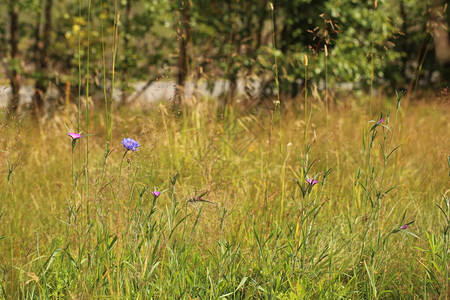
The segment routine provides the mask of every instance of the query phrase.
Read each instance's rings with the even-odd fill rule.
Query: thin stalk
[[[112,101],[114,86],[112,87],[111,98],[110,104],[108,101],[106,87],[106,63],[105,52],[104,29],[104,24],[103,17],[101,17],[101,34],[102,60],[103,82],[103,93],[105,109],[106,136],[106,140],[104,156],[102,172],[101,181],[102,185],[103,184],[106,171],[107,159],[110,153],[110,146],[112,127]],[[116,17],[114,20],[114,36],[113,43],[117,42],[115,38],[116,36]],[[115,57],[115,44],[113,50],[113,57]],[[103,0],[101,0],[101,6],[103,10]],[[114,62],[113,64],[113,68],[112,72],[114,77]]]
[[[418,84],[419,78],[420,78],[420,74],[422,70],[424,62],[425,59],[430,47],[431,43],[431,42],[433,39],[431,36],[428,42],[427,46],[425,50],[418,68],[416,76],[415,81],[413,92],[414,93]]]
[[[264,195],[265,203],[265,207],[267,207],[268,193],[268,189],[270,174],[270,169],[269,167],[271,155],[272,143],[273,122],[274,114],[273,110],[272,109],[270,116],[269,128],[268,137],[268,153],[265,166],[265,185],[264,183],[265,189],[265,197]]]
[[[85,119],[86,133],[86,162],[85,177],[86,201],[86,210],[88,223],[90,223],[89,200],[89,139],[90,141],[89,134],[89,124],[90,126],[89,117],[89,90],[90,68],[90,38],[91,16],[91,0],[88,0],[88,22],[87,45],[87,61],[86,59],[87,68],[86,75],[87,73],[86,84],[86,108],[85,113],[86,121]]]
[[[328,142],[328,137],[329,119],[329,112],[328,93],[328,58],[327,60],[328,54],[328,50],[326,45],[324,46],[325,58],[325,95],[326,113],[326,131],[327,140]]]
[[[12,174],[15,166],[9,164],[8,161],[6,163],[8,168],[8,172],[6,185],[5,190],[5,203],[8,193],[9,188],[11,192],[11,197],[13,200],[13,206],[12,211],[13,215],[17,215],[18,211],[17,212],[16,199],[14,193],[13,181]],[[13,218],[13,222],[11,222],[10,231],[11,238],[10,239],[10,266],[11,270],[14,270],[16,268],[14,263],[15,251],[18,251],[18,249],[14,249],[15,243],[14,244],[15,237],[14,239],[14,234],[17,230],[17,218]],[[13,291],[14,287],[14,280],[15,280],[13,271],[11,271],[11,282],[10,289],[11,287],[10,295],[14,295],[15,291]],[[2,212],[1,213],[3,214],[3,210]]]
[[[371,73],[370,86],[369,105],[369,116],[371,116],[372,101],[373,95],[373,91],[374,71],[374,44],[373,37],[374,29],[374,25],[372,22],[371,27],[372,31],[371,52]],[[373,4],[372,16],[372,20],[374,20],[375,9],[377,8],[377,1],[375,0]]]
[[[273,43],[274,61],[275,82],[277,90],[277,100],[275,103],[275,109],[279,109],[280,115],[281,113],[280,92],[279,77],[278,67],[277,56],[277,52],[275,30],[275,22],[274,11],[274,7],[272,3],[270,3],[272,22],[272,39]]]
[[[109,148],[108,130],[109,128],[109,117],[108,102],[106,88],[106,70],[105,51],[104,30],[104,24],[103,17],[100,18],[101,22],[101,40],[102,62],[103,84],[103,94],[105,109],[105,120],[107,133],[106,140],[105,162],[106,165],[106,153],[108,152]],[[102,16],[103,14],[103,0],[100,1],[102,10]]]
[[[120,16],[120,12],[117,12],[117,0],[114,3],[114,11],[115,15],[114,24],[114,30],[113,47],[112,68],[111,88],[110,113],[109,111],[110,119],[109,129],[107,133],[107,138],[110,142],[111,139],[112,133],[112,127],[113,119],[112,121],[113,105],[113,98],[115,87],[115,67],[118,48],[118,32]]]
[[[371,110],[372,106],[373,90],[374,72],[374,52],[373,54],[374,48],[373,43],[372,41],[371,58],[371,73],[370,86],[369,103],[369,116],[371,116],[372,115]]]
[[[279,141],[280,153],[283,153],[282,134],[282,123],[281,112],[280,91],[279,76],[277,55],[276,36],[275,27],[275,23],[274,8],[273,3],[270,3],[271,14],[272,20],[272,38],[273,42],[274,64],[275,81],[277,92],[277,99],[274,103],[274,109],[279,122]],[[281,193],[280,216],[281,221],[284,210],[284,202],[285,184],[284,180],[285,176],[285,168],[283,167],[280,174],[281,182]],[[270,131],[269,138],[269,155],[268,159],[267,168],[268,170],[268,165],[270,158],[271,137],[272,133]],[[272,132],[273,125],[273,118],[274,113],[272,112],[270,128]],[[266,197],[267,195],[268,181],[269,175],[266,178]]]
[[[122,224],[121,213],[120,213],[122,209],[121,204],[122,204],[120,200],[122,198],[121,195],[121,185],[122,187],[121,179],[121,175],[123,163],[125,157],[129,150],[127,149],[124,153],[121,160],[119,168],[118,181],[118,188],[116,202],[117,217],[116,224],[117,247],[116,248],[116,264],[120,266],[120,261],[122,253],[121,249],[122,241],[122,235],[121,228]],[[117,294],[120,294],[120,289],[119,284],[120,280],[117,280],[117,284],[116,288],[117,290]]]
[[[125,157],[129,150],[126,150],[123,155],[121,161],[119,169],[119,173],[118,176],[119,180],[120,180],[122,168],[123,162]],[[120,184],[119,182],[119,189],[121,185]]]
[[[329,138],[329,117],[328,88],[328,51],[326,43],[324,46],[325,62],[325,95],[326,115],[326,142],[328,148]],[[328,151],[326,151],[326,163],[328,169]]]
[[[77,132],[81,132],[81,92],[82,84],[81,65],[81,27],[78,33],[78,104],[77,125]],[[81,20],[81,0],[79,0],[79,20]]]
[[[397,97],[396,110],[395,117],[392,128],[390,139],[388,146],[388,151],[391,146],[392,146],[392,142],[394,135],[394,134],[396,127],[400,105],[401,101],[403,97],[406,92],[405,90],[402,91],[397,91]],[[394,172],[392,175],[391,182],[392,182],[394,176]]]
[[[308,91],[307,87],[308,77],[308,69],[307,71],[308,65],[308,58],[306,54],[304,56],[304,71],[305,75],[304,94],[304,121],[305,125],[304,134],[304,143],[306,146],[307,136],[308,125],[307,114],[307,103]]]
[[[76,143],[76,139],[74,139],[72,140],[71,153],[71,168],[72,184],[73,198],[73,202],[76,203],[76,181],[74,167],[74,150]]]

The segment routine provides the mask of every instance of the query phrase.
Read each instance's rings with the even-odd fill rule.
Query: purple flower
[[[313,186],[318,183],[318,181],[314,179],[307,179],[306,181],[312,186]]]
[[[375,123],[378,125],[384,122],[384,120],[385,119],[381,118]]]
[[[136,151],[139,146],[140,146],[138,142],[136,140],[129,138],[124,138],[122,142],[123,148],[124,146],[127,150]]]
[[[82,135],[77,133],[67,133],[68,137],[69,136],[74,140],[81,138],[82,138]]]
[[[161,193],[157,191],[153,191],[152,194],[155,198],[158,198],[159,197]]]
[[[400,229],[403,230],[407,229],[409,226],[408,224],[401,226]]]

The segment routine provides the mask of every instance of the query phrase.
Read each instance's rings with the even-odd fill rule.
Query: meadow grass
[[[273,112],[257,107],[249,111],[235,107],[218,114],[215,103],[206,101],[184,108],[176,117],[164,103],[146,111],[123,109],[111,115],[102,113],[100,108],[90,107],[88,120],[81,120],[80,125],[87,124],[91,135],[72,142],[65,127],[75,128],[80,120],[75,106],[37,126],[26,120],[6,123],[1,126],[0,271],[0,297],[11,299],[52,298],[88,299],[95,298],[166,299],[444,299],[449,296],[449,218],[450,214],[449,185],[449,108],[438,104],[411,103],[396,110],[396,97],[371,99],[374,115],[368,116],[365,101],[344,101],[334,107],[308,102],[309,120],[304,119],[301,99],[283,105],[279,122],[273,122]],[[125,151],[120,142],[127,137],[137,140],[141,145],[136,152]],[[159,197],[152,195],[152,191],[162,192]],[[384,121],[376,125],[381,113]]]

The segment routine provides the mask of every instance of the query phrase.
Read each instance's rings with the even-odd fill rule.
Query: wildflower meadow
[[[77,121],[65,113],[60,119],[37,128],[27,124],[10,124],[2,126],[3,141],[1,224],[1,293],[4,298],[67,298],[84,299],[101,297],[139,299],[155,298],[244,299],[266,298],[293,299],[403,299],[418,298],[445,299],[448,294],[448,241],[449,211],[448,182],[450,167],[448,157],[448,110],[425,104],[412,104],[396,109],[396,99],[382,98],[377,107],[389,115],[371,122],[362,107],[336,107],[328,116],[328,129],[320,106],[312,105],[306,144],[304,140],[304,124],[296,120],[297,111],[287,110],[281,114],[279,123],[265,110],[243,113],[231,109],[222,117],[217,117],[210,108],[185,108],[182,118],[170,116],[164,103],[142,114],[128,113],[113,118],[112,139],[107,143],[103,118],[93,115],[90,134],[67,132],[64,125]]]
[[[8,1],[0,4],[0,55],[0,105],[0,192],[0,299],[440,299],[450,299],[450,104],[448,86],[448,8],[440,1],[359,1],[242,1],[94,1]]]

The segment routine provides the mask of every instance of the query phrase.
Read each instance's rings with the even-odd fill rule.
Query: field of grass
[[[343,101],[328,111],[319,103],[309,103],[305,112],[301,99],[275,112],[263,108],[218,110],[211,101],[185,107],[178,115],[162,104],[147,111],[125,110],[114,112],[111,143],[107,149],[107,122],[100,109],[91,110],[90,120],[77,121],[77,107],[71,107],[39,126],[19,118],[0,127],[1,186],[0,205],[0,298],[17,299],[45,298],[74,299],[449,299],[449,289],[450,149],[450,107],[437,103],[402,103],[396,111],[396,96],[373,100],[370,113],[364,100]],[[126,152],[120,141],[129,137],[140,142],[139,150]],[[73,142],[66,132],[77,132],[78,125],[86,136]],[[152,191],[162,192],[158,198]]]

